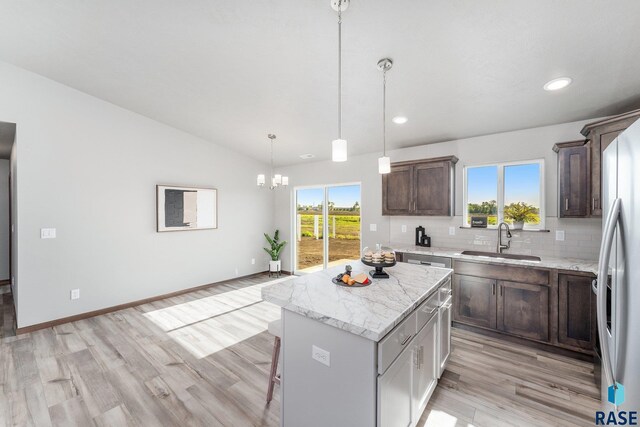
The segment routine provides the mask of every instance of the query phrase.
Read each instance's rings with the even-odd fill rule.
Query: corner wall
[[[0,62],[0,120],[17,123],[15,147],[19,145],[20,182],[17,186],[16,226],[21,240],[15,254],[18,322],[20,328],[52,320],[266,270],[268,260],[262,249],[262,233],[273,228],[273,201],[271,193],[256,189],[255,176],[267,166],[223,147],[162,124],[6,63]],[[218,229],[164,233],[156,233],[155,187],[157,183],[218,188]],[[57,239],[40,240],[40,228],[57,228]],[[80,300],[70,301],[70,289],[80,288]]]
[[[9,186],[10,160],[4,159],[0,159],[0,280],[10,280],[9,265],[10,232],[9,215]]]
[[[552,233],[522,232],[514,233],[512,253],[532,253],[544,256],[555,256],[596,259],[600,240],[601,219],[557,219],[557,154],[551,150],[556,142],[584,139],[579,131],[588,120],[438,143],[396,150],[389,152],[392,162],[452,155],[458,156],[455,177],[455,217],[409,217],[381,216],[382,199],[381,178],[377,171],[377,159],[380,153],[351,156],[347,163],[335,163],[328,161],[303,164],[280,168],[282,173],[288,175],[292,188],[287,192],[276,192],[275,222],[287,241],[291,241],[293,235],[293,194],[295,186],[307,186],[319,184],[335,184],[351,182],[361,182],[362,247],[376,244],[413,243],[415,226],[423,225],[432,237],[432,246],[490,250],[495,245],[497,236],[495,231],[458,228],[462,225],[463,175],[464,166],[508,161],[545,159],[545,180],[546,226]],[[283,269],[292,270],[293,245],[289,245],[283,260]],[[555,242],[555,230],[565,230],[567,239],[563,242]],[[449,236],[449,226],[454,226],[456,236]],[[370,224],[376,224],[377,232],[370,231]],[[407,233],[401,233],[402,225],[407,225]],[[326,142],[325,150],[330,151],[330,141]]]

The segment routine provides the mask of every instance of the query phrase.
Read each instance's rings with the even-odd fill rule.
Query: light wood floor
[[[270,407],[264,403],[273,339],[266,331],[267,322],[279,316],[279,308],[260,300],[260,289],[270,278],[262,276],[222,284],[208,289],[121,311],[16,337],[11,332],[13,311],[8,295],[0,295],[0,425],[157,426],[186,425],[221,426],[279,426],[279,389]],[[598,392],[593,384],[593,365],[454,329],[452,355],[449,366],[419,424],[437,427],[460,426],[592,425]]]

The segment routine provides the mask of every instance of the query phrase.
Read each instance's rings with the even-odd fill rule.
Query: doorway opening
[[[361,192],[360,183],[326,185],[307,187],[300,187],[295,189],[295,206],[294,219],[295,223],[294,256],[294,273],[301,274],[317,271],[336,265],[343,264],[360,258],[361,248]]]
[[[15,183],[11,182],[16,179],[12,175],[12,156],[15,164],[14,144],[16,132],[16,123],[0,122],[0,338],[15,335],[15,327],[16,319],[15,306],[16,302],[14,284],[12,280],[14,273],[12,269],[12,250],[15,243],[12,224],[12,217],[15,213],[12,208],[12,186],[15,190]]]

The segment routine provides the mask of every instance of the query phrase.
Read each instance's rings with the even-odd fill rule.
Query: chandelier
[[[270,162],[270,170],[271,174],[269,190],[270,188],[272,190],[280,186],[288,186],[289,182],[289,178],[280,174],[273,174],[274,169],[273,164],[273,146],[276,135],[272,134],[268,134],[268,138],[270,139],[270,151],[271,155]],[[258,174],[257,179],[257,185],[262,188],[266,186],[266,178],[265,174]]]

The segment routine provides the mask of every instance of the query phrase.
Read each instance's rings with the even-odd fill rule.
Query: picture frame
[[[156,185],[156,232],[184,231],[214,229],[218,228],[217,188],[163,185]]]

